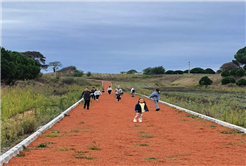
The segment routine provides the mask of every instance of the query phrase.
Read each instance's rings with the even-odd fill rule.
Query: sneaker
[[[142,119],[137,120],[141,123],[142,121]]]
[[[137,122],[137,120],[135,119],[133,119],[133,122]]]
[[[159,111],[161,109],[156,109],[156,111]]]

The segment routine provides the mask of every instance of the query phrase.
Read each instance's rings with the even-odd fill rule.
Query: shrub
[[[210,68],[206,68],[208,69],[205,69],[205,73],[208,74],[215,74],[215,71]]]
[[[91,76],[91,72],[89,70],[89,73],[88,71],[86,75],[89,77]]]
[[[36,120],[33,118],[28,118],[24,119],[21,123],[21,127],[23,128],[24,132],[24,134],[29,134],[35,131],[36,124]]]
[[[214,82],[212,80],[207,77],[209,76],[206,76],[202,77],[199,81],[199,85],[210,85]]]
[[[66,78],[61,81],[64,83],[70,85],[76,82],[75,81],[73,78]]]
[[[222,85],[224,85],[230,83],[235,83],[235,79],[230,77],[226,77],[221,80]]]
[[[201,68],[197,67],[192,69],[191,68],[190,73],[205,73],[205,70]]]
[[[242,69],[238,69],[236,72],[236,76],[243,77],[245,75],[245,71]]]
[[[183,71],[180,70],[176,70],[172,73],[175,74],[183,74]]]
[[[174,71],[172,70],[168,70],[168,72],[167,70],[165,74],[174,74]]]
[[[237,81],[236,84],[239,86],[246,86],[246,79],[241,79]]]
[[[230,73],[227,69],[225,72],[224,70],[221,74],[222,77],[226,77],[230,76]]]
[[[84,72],[80,70],[75,70],[74,73],[74,77],[80,77],[84,75]]]

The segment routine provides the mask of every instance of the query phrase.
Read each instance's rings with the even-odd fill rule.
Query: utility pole
[[[188,74],[190,74],[190,60],[188,63],[189,65]]]

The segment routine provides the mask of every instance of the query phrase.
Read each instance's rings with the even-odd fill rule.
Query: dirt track
[[[118,103],[115,98],[114,93],[110,95],[105,92],[98,101],[92,101],[90,110],[83,109],[82,103],[73,110],[61,121],[47,131],[27,147],[27,150],[21,152],[25,157],[15,157],[10,160],[8,164],[4,164],[4,166],[34,166],[55,165],[59,166],[76,165],[155,165],[192,165],[196,166],[201,165],[237,165],[246,166],[246,134],[223,134],[222,131],[229,131],[231,130],[208,121],[200,119],[196,119],[186,116],[187,114],[161,104],[160,105],[161,110],[158,112],[154,111],[154,104],[151,100],[145,99],[150,111],[144,114],[142,123],[133,123],[132,121],[135,114],[134,107],[138,100],[138,96],[132,97],[126,93],[122,96],[122,100]],[[40,144],[46,142],[51,142],[56,144],[49,144],[47,148],[35,148]],[[91,150],[92,146],[100,148],[102,150]],[[105,90],[110,82],[104,82]],[[52,135],[52,131],[54,137],[47,137]],[[140,146],[140,144],[145,145],[149,146]]]

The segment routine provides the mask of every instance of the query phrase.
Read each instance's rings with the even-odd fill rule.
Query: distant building
[[[120,72],[120,74],[127,74],[127,72]]]
[[[144,73],[142,72],[136,72],[138,73],[133,73],[137,75],[142,75]]]

